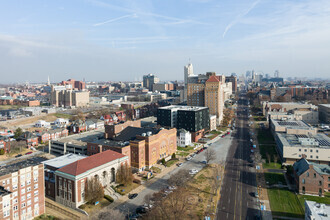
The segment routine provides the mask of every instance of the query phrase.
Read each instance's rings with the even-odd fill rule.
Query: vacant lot
[[[271,188],[272,189],[268,189],[268,194],[273,217],[276,216],[282,216],[298,218],[304,218],[304,211],[296,195],[292,192],[288,190]]]

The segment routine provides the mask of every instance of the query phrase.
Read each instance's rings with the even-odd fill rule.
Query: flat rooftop
[[[53,159],[47,160],[43,162],[41,162],[45,165],[51,166],[58,169],[74,162],[77,162],[75,161],[88,157],[84,155],[75,154],[69,153],[71,154],[62,155],[64,156],[57,157]]]
[[[320,106],[327,107],[325,108],[330,108],[330,104],[320,104]]]
[[[98,139],[100,140],[96,140],[89,143],[91,143],[101,145],[115,147],[121,148],[129,145],[129,141],[117,141],[105,139]]]
[[[159,109],[177,110],[193,111],[198,111],[204,109],[208,109],[208,107],[192,106],[185,106],[173,105],[169,105],[171,106],[160,107]]]
[[[277,132],[276,134],[284,146],[289,147],[287,146],[294,147],[302,147],[317,148],[321,148],[330,149],[330,138],[323,134],[319,133],[315,135],[298,135],[282,133]]]
[[[285,120],[271,119],[271,123],[273,123],[277,128],[278,126],[285,127],[291,129],[300,129],[309,130],[313,130],[315,129],[303,121],[299,120]]]
[[[12,173],[16,172],[21,169],[32,166],[36,166],[40,164],[41,164],[40,158],[39,160],[37,156],[37,158],[31,158],[24,160],[20,160],[22,161],[12,163],[7,165],[2,166],[0,169],[0,176],[3,176]]]
[[[104,129],[100,129],[100,130],[90,132],[86,132],[68,136],[69,137],[62,138],[53,142],[58,142],[67,143],[84,146],[85,144],[86,146],[87,142],[91,142],[95,140],[102,139],[104,136]]]
[[[311,211],[311,215],[315,218],[312,219],[319,220],[328,220],[330,215],[330,205],[328,204],[323,204],[312,201],[307,201],[309,200],[305,201],[305,206],[308,206],[310,211]]]

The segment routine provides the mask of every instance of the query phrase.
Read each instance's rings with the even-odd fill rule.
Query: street
[[[149,185],[147,182],[145,188],[140,192],[137,197],[131,200],[129,200],[116,207],[121,211],[126,214],[130,213],[134,213],[137,207],[144,204],[144,198],[146,195],[150,195],[161,190],[162,189],[168,186],[167,181],[171,175],[177,172],[182,169],[188,170],[193,169],[201,170],[205,165],[200,162],[205,160],[205,150],[199,154],[197,154],[194,158],[189,161],[185,161],[182,166],[177,168],[163,176],[163,178],[159,179],[153,183]],[[226,157],[233,138],[229,134],[223,138],[217,137],[209,147],[216,151],[216,155],[215,159],[210,161],[210,163],[219,163],[225,160]]]
[[[257,191],[256,184],[256,178],[254,166],[248,162],[251,154],[251,147],[248,124],[248,112],[246,106],[246,100],[239,100],[237,111],[236,130],[234,134],[234,139],[228,153],[226,163],[224,179],[221,189],[221,197],[218,204],[217,217],[218,220],[229,219],[233,220],[238,219],[254,219],[256,215],[259,215],[259,211],[257,205],[257,199],[253,193]]]

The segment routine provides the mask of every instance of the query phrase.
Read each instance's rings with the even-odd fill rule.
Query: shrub
[[[141,184],[141,180],[137,179],[135,179],[134,178],[133,183]]]
[[[4,155],[5,153],[5,151],[2,147],[0,150],[0,155]]]
[[[165,158],[162,158],[161,162],[164,166],[166,163]]]
[[[105,195],[104,198],[108,200],[108,201],[112,203],[114,200],[111,196],[107,195]]]
[[[171,157],[171,159],[175,159],[176,158],[176,154],[174,152]]]

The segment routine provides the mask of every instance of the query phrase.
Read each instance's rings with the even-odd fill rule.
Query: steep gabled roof
[[[294,163],[293,166],[294,169],[298,176],[299,176],[309,169],[309,163],[305,158],[301,158],[301,159]]]
[[[220,82],[219,78],[216,76],[212,76],[205,82]]]
[[[120,153],[111,150],[107,150],[107,151],[102,152],[77,161],[63,167],[58,170],[60,172],[69,174],[75,176],[79,175],[83,173],[88,172],[87,171],[100,166],[104,164],[108,163],[114,160],[122,158],[127,156]]]

